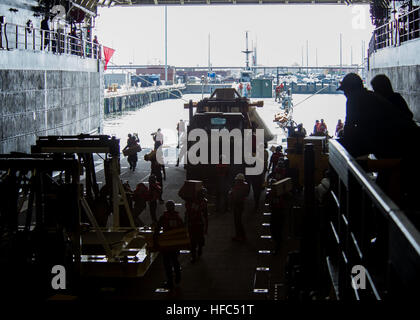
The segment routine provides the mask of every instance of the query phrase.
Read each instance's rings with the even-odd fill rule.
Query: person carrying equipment
[[[166,203],[166,210],[161,217],[160,217],[154,232],[154,243],[157,248],[161,253],[163,258],[163,263],[167,279],[167,281],[164,286],[169,289],[173,289],[174,285],[173,280],[173,273],[175,273],[175,284],[179,284],[181,280],[181,271],[180,264],[178,260],[179,250],[175,249],[163,249],[159,246],[159,242],[158,240],[160,231],[162,228],[164,232],[183,227],[184,223],[178,213],[175,209],[175,202],[169,199]]]
[[[321,123],[320,121],[318,129],[318,134],[326,135],[327,133],[327,126],[325,122],[324,123],[324,119],[321,119]]]
[[[161,187],[157,181],[156,176],[152,174],[149,178],[149,189],[150,195],[148,200],[149,200],[150,215],[153,223],[155,224],[157,221],[156,212],[157,206],[157,202],[161,194]]]
[[[281,93],[282,89],[280,85],[280,84],[276,86],[275,91],[275,99],[276,103],[278,98],[279,102],[280,102],[281,98]]]
[[[207,190],[203,187],[198,193],[196,197],[186,201],[185,206],[186,206],[185,219],[186,225],[187,225],[191,243],[191,261],[193,264],[196,260],[196,256],[200,257],[202,254],[202,247],[204,246],[205,240],[204,236],[207,234],[208,226],[208,221],[207,198],[206,200]]]
[[[138,159],[137,152],[141,151],[141,146],[140,148],[139,142],[140,142],[138,137],[136,134],[130,135],[132,134],[128,134],[127,144],[123,151],[124,154],[124,151],[128,151],[128,155],[127,160],[130,166],[130,170],[136,171],[135,170]]]
[[[244,210],[244,206],[245,200],[249,193],[250,189],[248,183],[245,182],[245,177],[243,173],[238,173],[235,178],[234,184],[230,192],[230,196],[234,215],[235,235],[232,239],[234,241],[242,241],[246,240],[245,232],[243,227],[242,220],[242,214]]]
[[[277,146],[274,153],[272,155],[270,159],[269,166],[268,165],[268,170],[269,172],[271,167],[272,171],[271,174],[273,174],[274,170],[276,167],[278,163],[279,159],[284,157],[284,155],[282,152],[282,146]]]
[[[134,207],[134,215],[138,221],[140,226],[143,225],[142,220],[141,222],[140,216],[143,211],[146,207],[146,204],[150,197],[150,195],[148,187],[143,183],[138,183],[140,184],[137,184],[136,188],[133,193]]]
[[[155,176],[156,179],[159,184],[161,189],[161,193],[159,196],[159,200],[162,205],[163,203],[162,195],[163,191],[163,178],[166,180],[166,173],[163,165],[158,161],[158,156],[162,157],[162,153],[161,150],[155,150],[150,153],[144,156],[144,159],[151,162],[151,175]],[[164,176],[162,178],[162,170],[164,175]],[[160,155],[156,154],[159,152]]]

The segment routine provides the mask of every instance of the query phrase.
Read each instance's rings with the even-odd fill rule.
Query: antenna
[[[246,70],[250,70],[249,65],[249,54],[253,52],[248,49],[248,32],[250,31],[246,31],[246,50],[241,52],[246,53]]]

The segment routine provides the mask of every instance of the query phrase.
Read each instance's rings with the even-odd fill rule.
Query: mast
[[[208,71],[210,74],[211,68],[210,52],[210,32],[208,35]]]
[[[250,70],[249,63],[249,54],[253,52],[252,51],[248,49],[248,31],[246,31],[246,50],[242,52],[246,54],[246,70]]]
[[[164,10],[165,16],[165,50],[165,85],[167,85],[168,78],[168,74],[167,57],[167,6],[165,6],[165,12]]]

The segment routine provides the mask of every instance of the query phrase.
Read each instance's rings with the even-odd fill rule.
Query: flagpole
[[[165,85],[167,85],[168,75],[167,58],[167,6],[165,6]]]

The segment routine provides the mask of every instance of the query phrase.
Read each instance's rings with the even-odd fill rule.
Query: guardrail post
[[[315,198],[314,193],[314,161],[315,157],[314,152],[314,146],[311,142],[304,145],[304,191],[305,189],[304,196],[304,200],[305,206],[312,207],[314,206],[314,202]]]
[[[318,287],[316,282],[318,279],[318,272],[317,261],[319,260],[317,256],[318,252],[317,247],[319,222],[317,218],[317,212],[315,206],[315,196],[314,173],[315,166],[314,165],[315,161],[314,146],[311,142],[304,145],[304,217],[302,237],[302,247],[303,275],[303,279],[306,289]]]

